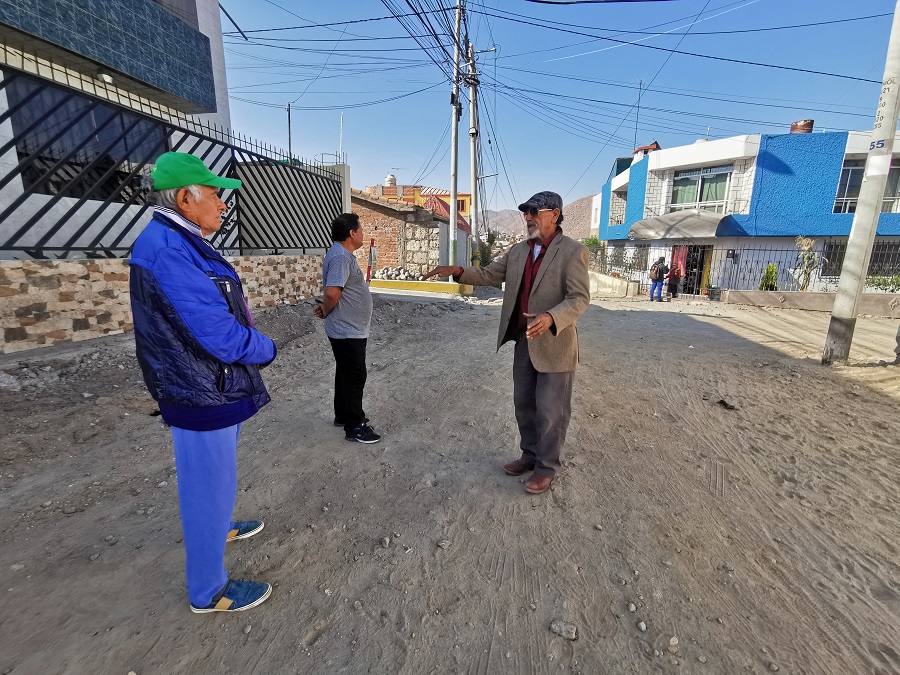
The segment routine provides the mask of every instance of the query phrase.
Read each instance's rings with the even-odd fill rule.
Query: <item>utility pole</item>
[[[470,143],[470,177],[471,187],[470,220],[472,231],[472,238],[474,249],[478,252],[480,265],[480,239],[478,229],[478,212],[477,151],[479,132],[477,102],[477,88],[480,82],[477,75],[475,59],[475,53],[473,45],[469,42],[468,49],[468,63],[467,82],[470,94],[470,127],[469,131]],[[471,259],[466,263],[471,264]]]
[[[461,112],[461,106],[459,102],[461,29],[461,22],[464,0],[457,0],[455,19],[455,37],[453,73],[451,100],[452,113],[451,122],[451,191],[449,208],[450,214],[446,238],[441,235],[441,263],[452,266],[457,264],[456,247],[456,237],[458,210],[458,128]]]
[[[878,104],[863,180],[847,246],[821,363],[844,362],[848,359],[857,318],[858,306],[863,293],[892,158],[892,153],[897,126],[900,100],[900,0],[895,7],[880,98]]]
[[[638,136],[638,129],[640,113],[640,105],[642,93],[642,80],[639,80],[639,93],[636,106],[635,132],[634,137],[634,148],[637,148]]]
[[[289,164],[292,164],[292,148],[291,125],[291,103],[289,102],[286,109],[287,111],[287,120],[288,142],[288,154]]]

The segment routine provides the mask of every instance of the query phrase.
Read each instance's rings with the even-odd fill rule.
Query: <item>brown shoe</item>
[[[507,474],[515,476],[522,475],[534,469],[534,463],[521,458],[513,462],[503,465],[504,470]]]
[[[547,491],[550,487],[554,477],[541,475],[534,473],[525,484],[525,492],[532,494],[541,494]]]

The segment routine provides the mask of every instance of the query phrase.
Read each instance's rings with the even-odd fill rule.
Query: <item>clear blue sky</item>
[[[877,83],[695,57],[600,39],[594,36],[724,58],[778,65],[881,81],[894,1],[679,0],[554,6],[519,0],[469,0],[469,35],[478,50],[498,49],[480,56],[484,174],[500,173],[484,181],[490,209],[510,208],[536,191],[550,189],[562,194],[566,203],[599,191],[616,156],[630,156],[636,139],[638,147],[656,140],[664,147],[688,144],[700,137],[718,138],[744,133],[783,133],[795,119],[815,118],[817,130],[870,130],[879,91]],[[293,154],[310,158],[338,150],[341,111],[344,115],[343,148],[350,164],[353,187],[378,184],[390,170],[400,182],[449,187],[449,81],[396,19],[262,32],[250,32],[391,16],[380,0],[293,1],[289,0],[224,0],[223,5],[252,41],[225,35],[233,127],[238,131],[280,147],[287,148],[286,104],[293,101]],[[460,132],[460,192],[469,192],[468,104],[465,100]],[[829,21],[840,23],[778,30],[735,32]],[[451,6],[453,0],[426,0],[422,5]],[[644,87],[636,129],[638,82]],[[532,25],[553,21],[568,32]],[[439,31],[442,24],[433,13],[428,18]],[[888,16],[852,21],[848,19],[879,14]],[[234,30],[223,14],[223,31]],[[406,2],[390,3],[408,10]]]

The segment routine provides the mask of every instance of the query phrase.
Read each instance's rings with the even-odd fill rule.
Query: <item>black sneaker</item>
[[[353,441],[370,444],[379,442],[381,438],[370,425],[364,423],[357,427],[352,431],[346,434],[345,438],[349,441]]]

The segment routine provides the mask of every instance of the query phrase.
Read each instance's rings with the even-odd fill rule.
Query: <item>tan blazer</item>
[[[554,326],[538,338],[528,341],[529,354],[535,369],[541,372],[567,372],[576,370],[579,359],[576,320],[589,306],[588,248],[561,233],[553,239],[546,251],[530,294],[528,308],[530,314],[550,313],[554,320]],[[516,337],[517,317],[513,316],[530,250],[527,242],[519,242],[500,258],[483,269],[467,267],[459,278],[460,283],[474,285],[495,285],[505,281],[505,286],[498,337],[497,347]]]

